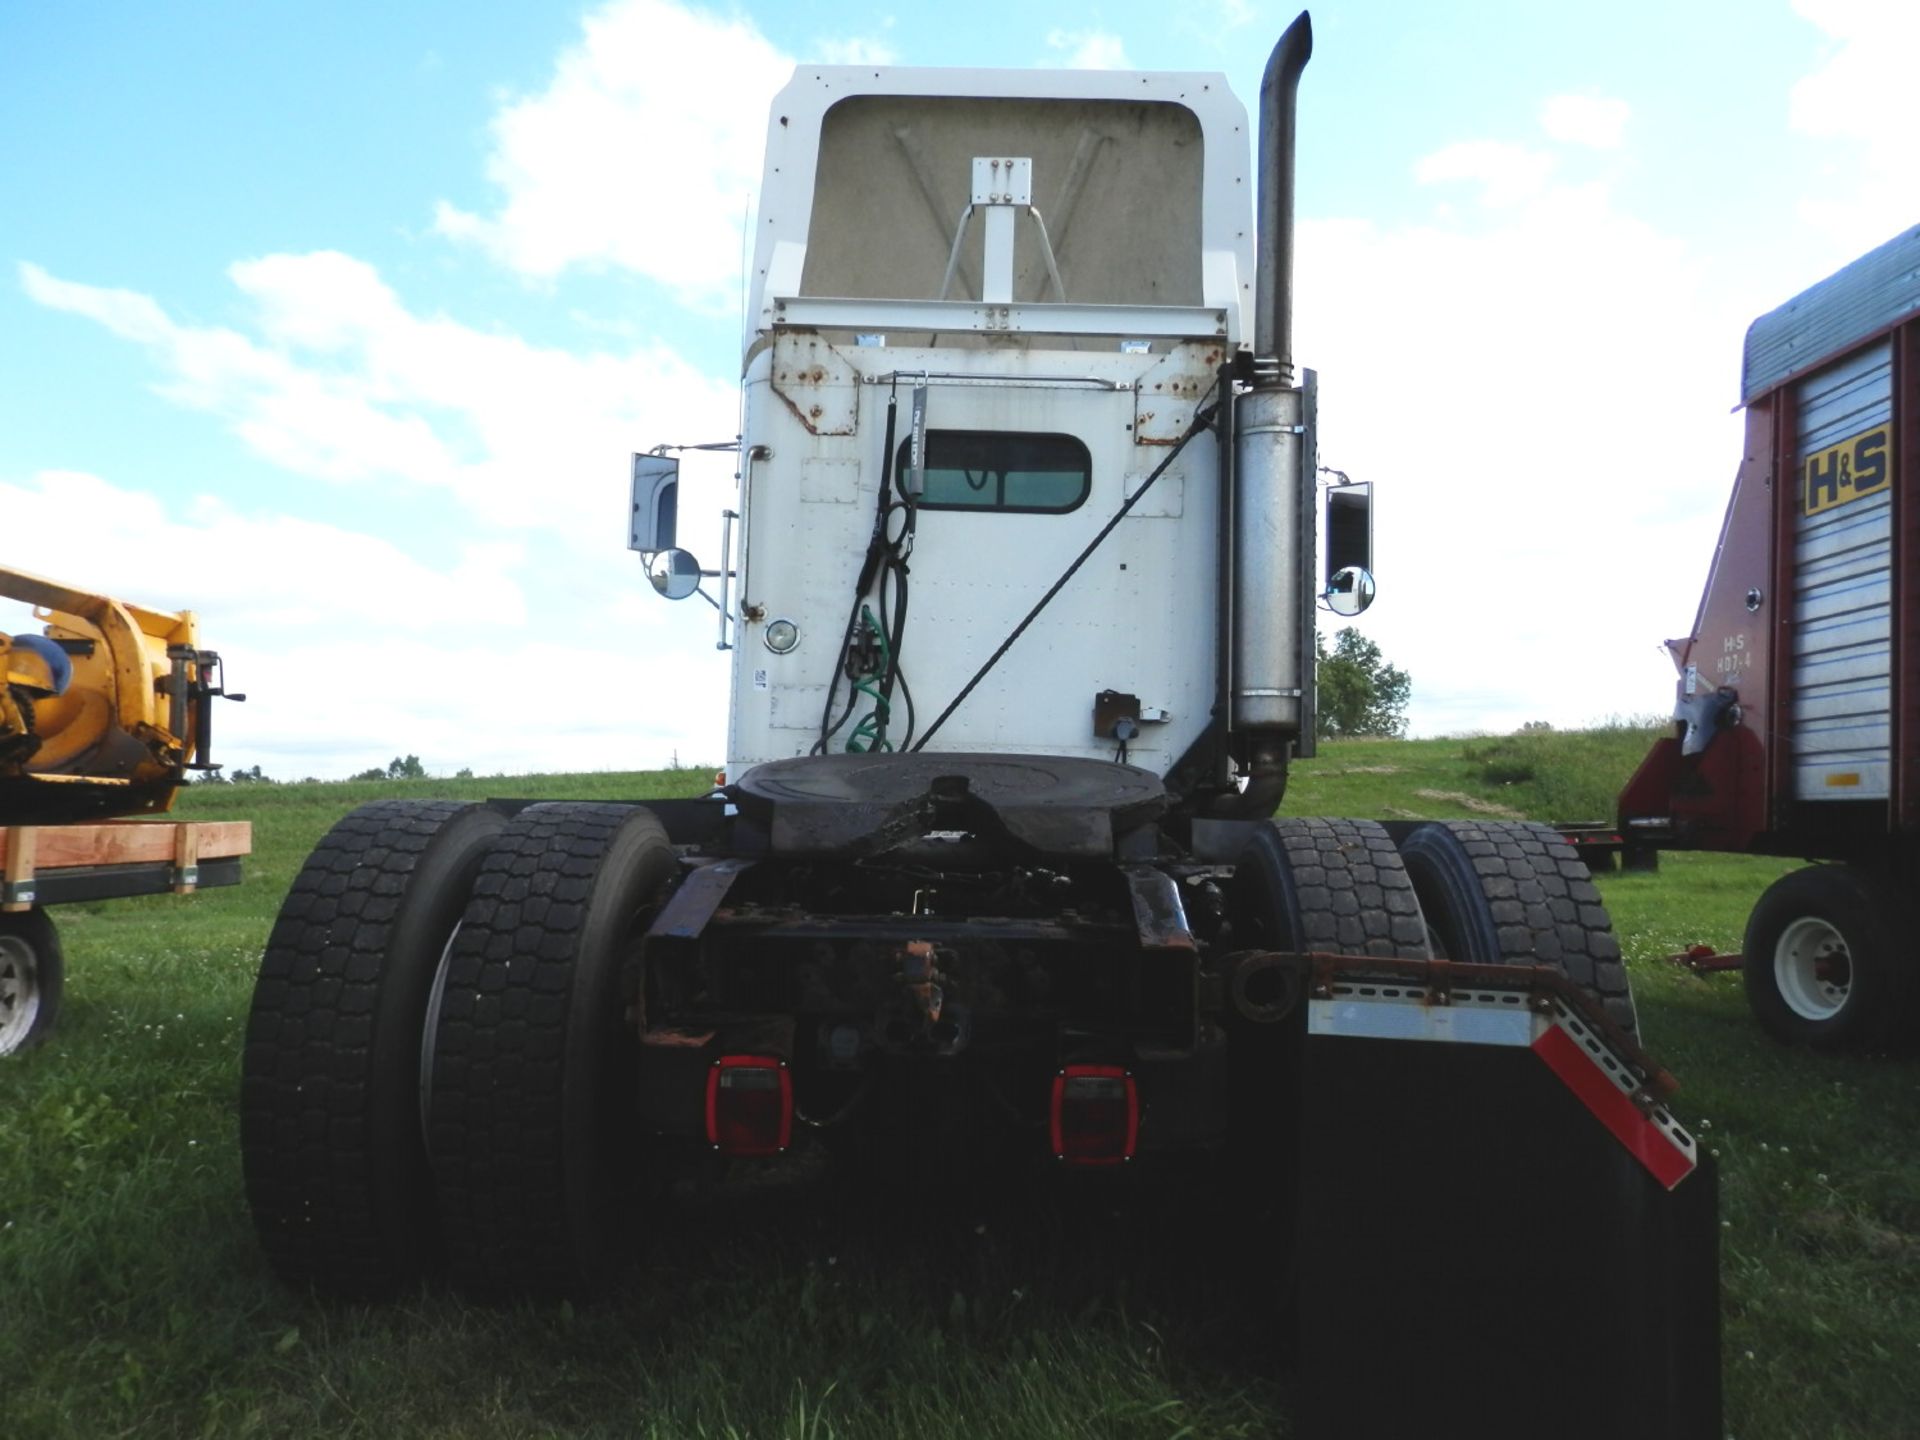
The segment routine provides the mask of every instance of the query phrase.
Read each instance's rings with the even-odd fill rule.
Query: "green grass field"
[[[59,909],[68,959],[67,1009],[50,1045],[0,1064],[0,1435],[37,1436],[1255,1436],[1288,1433],[1285,1378],[1271,1374],[1272,1337],[1233,1300],[1233,1250],[1195,1218],[1195,1193],[1150,1192],[1126,1206],[1080,1195],[1038,1204],[1023,1196],[909,1213],[845,1194],[814,1174],[688,1199],[659,1220],[645,1283],[623,1300],[592,1306],[485,1308],[431,1290],[376,1309],[317,1305],[276,1285],[256,1249],[241,1190],[235,1116],[241,1035],[258,955],[283,891],[315,839],[354,804],[392,794],[622,799],[697,792],[706,775],[681,773],[192,789],[178,807],[184,818],[251,818],[256,850],[240,888]],[[1834,1060],[1775,1048],[1749,1023],[1736,976],[1699,979],[1659,959],[1693,942],[1737,949],[1748,906],[1784,863],[1668,854],[1659,871],[1601,877],[1632,971],[1648,1043],[1684,1085],[1675,1109],[1721,1157],[1727,1431],[1740,1438],[1920,1436],[1920,1064],[1911,1059]],[[1501,809],[1544,820],[1598,818],[1646,745],[1645,733],[1627,727],[1575,736],[1332,744],[1298,769],[1287,812],[1447,818]]]

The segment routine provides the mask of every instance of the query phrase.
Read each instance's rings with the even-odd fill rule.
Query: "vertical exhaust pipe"
[[[1309,746],[1311,666],[1313,539],[1312,509],[1313,421],[1308,391],[1293,388],[1291,341],[1295,108],[1299,80],[1311,53],[1311,21],[1304,11],[1281,36],[1267,65],[1261,89],[1254,371],[1253,389],[1236,401],[1231,729],[1247,739],[1236,752],[1283,776],[1288,748]]]
[[[1292,384],[1291,326],[1297,93],[1301,75],[1313,52],[1310,14],[1303,11],[1283,34],[1269,57],[1260,91],[1255,346],[1256,375],[1274,361],[1278,368],[1261,377],[1282,385]]]

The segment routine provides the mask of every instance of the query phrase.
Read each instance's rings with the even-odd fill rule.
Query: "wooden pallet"
[[[152,893],[189,893],[200,888],[238,883],[240,857],[251,853],[251,823],[247,821],[188,822],[153,820],[135,820],[107,823],[0,827],[0,911],[25,911],[38,905]]]

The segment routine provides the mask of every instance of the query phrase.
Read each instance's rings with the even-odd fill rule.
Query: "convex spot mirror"
[[[1370,572],[1358,566],[1349,566],[1332,575],[1321,598],[1332,612],[1343,617],[1355,616],[1366,610],[1375,599],[1375,581]]]
[[[690,552],[678,548],[659,551],[649,558],[646,565],[648,578],[657,592],[668,600],[686,599],[698,590],[702,576],[700,564]]]

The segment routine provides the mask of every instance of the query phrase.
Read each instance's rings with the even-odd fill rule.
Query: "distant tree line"
[[[417,755],[395,756],[385,767],[375,766],[351,775],[348,780],[354,782],[404,780],[421,780],[431,778]],[[228,771],[211,771],[192,782],[198,784],[277,784],[282,782],[266,774],[258,763],[250,767],[238,767]],[[471,768],[462,767],[452,778],[462,780],[474,779]],[[315,776],[306,776],[300,783],[323,783]]]

